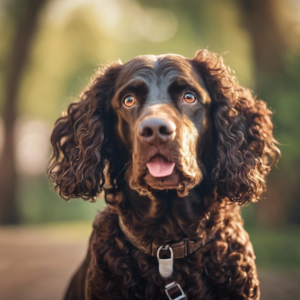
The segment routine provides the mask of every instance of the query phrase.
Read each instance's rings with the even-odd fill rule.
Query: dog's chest
[[[165,292],[165,285],[174,281],[180,285],[189,298],[198,300],[207,299],[203,296],[205,291],[212,288],[208,283],[205,272],[205,266],[202,258],[202,254],[196,252],[187,257],[174,260],[172,276],[167,280],[163,279],[159,271],[159,264],[157,258],[145,254],[132,246],[129,250],[126,242],[126,246],[120,248],[116,247],[110,249],[101,255],[98,254],[97,260],[98,264],[96,274],[100,275],[96,281],[98,286],[102,286],[102,292],[108,296],[108,299],[167,299]]]

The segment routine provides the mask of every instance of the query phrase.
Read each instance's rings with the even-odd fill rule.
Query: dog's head
[[[93,199],[108,185],[118,188],[125,176],[127,183],[141,194],[151,194],[158,190],[177,190],[178,196],[184,196],[205,177],[221,197],[227,197],[232,201],[244,203],[257,199],[265,187],[264,179],[277,159],[279,153],[272,135],[273,126],[270,117],[270,113],[264,102],[253,99],[250,91],[241,87],[224,64],[222,58],[205,50],[197,53],[193,59],[187,59],[179,55],[141,56],[133,59],[125,64],[115,63],[99,71],[86,91],[82,94],[81,101],[71,103],[66,114],[57,120],[52,135],[53,154],[49,168],[50,175],[63,198],[81,197],[85,199]]]
[[[176,189],[180,195],[185,195],[189,189],[198,183],[202,176],[200,169],[202,165],[201,160],[201,150],[210,148],[211,132],[210,119],[209,114],[211,101],[202,79],[196,71],[191,61],[176,55],[165,55],[163,56],[144,56],[136,58],[123,65],[116,82],[115,89],[111,104],[117,117],[115,135],[119,137],[121,142],[129,152],[129,162],[126,177],[131,187],[143,193],[154,190]]]

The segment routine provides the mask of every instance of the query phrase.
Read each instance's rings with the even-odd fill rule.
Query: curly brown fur
[[[253,98],[250,91],[239,85],[235,77],[230,74],[230,69],[225,66],[222,58],[207,51],[199,51],[195,57],[195,67],[202,77],[213,99],[213,107],[212,111],[215,122],[215,132],[218,141],[215,149],[217,154],[217,164],[212,171],[212,177],[221,195],[226,196],[232,201],[239,202],[245,204],[251,201],[256,201],[266,188],[265,177],[270,171],[272,167],[277,161],[280,155],[279,149],[275,146],[276,142],[272,135],[273,125],[270,117],[272,113],[267,107],[265,102]]]
[[[56,122],[51,138],[53,153],[49,167],[49,174],[61,196],[66,200],[76,197],[93,200],[103,189],[107,206],[96,218],[87,258],[72,280],[65,299],[97,299],[166,299],[164,292],[165,282],[159,274],[157,259],[136,248],[120,229],[118,221],[119,216],[133,236],[145,245],[152,243],[162,245],[188,238],[198,242],[209,240],[205,245],[185,258],[175,260],[173,274],[170,280],[178,282],[190,299],[261,299],[253,249],[248,235],[243,228],[243,222],[240,215],[240,206],[257,200],[266,187],[265,178],[280,156],[272,134],[273,125],[265,103],[254,98],[250,91],[240,86],[218,55],[203,50],[196,53],[192,60],[176,55],[138,57],[125,64],[115,63],[95,75],[91,84],[83,94],[80,101],[70,104],[67,113]],[[158,118],[172,123],[175,129],[168,141],[149,144],[141,133],[141,126],[150,118]],[[162,159],[173,162],[175,166],[172,174],[163,178],[153,176],[145,165],[158,155]],[[182,102],[182,95],[191,90],[199,101],[191,106]],[[122,101],[127,94],[134,96],[136,106],[131,109],[125,108]]]
[[[60,196],[67,200],[74,198],[80,197],[86,200],[90,199],[94,200],[97,195],[103,191],[103,186],[105,182],[104,170],[106,162],[113,154],[112,147],[107,137],[112,134],[111,129],[112,122],[109,112],[109,104],[106,99],[112,96],[113,90],[111,82],[117,75],[121,64],[116,63],[111,65],[108,69],[100,70],[96,73],[90,85],[81,95],[81,101],[70,104],[66,113],[56,121],[51,138],[53,153],[49,166],[48,173],[55,184],[55,189],[59,191]]]

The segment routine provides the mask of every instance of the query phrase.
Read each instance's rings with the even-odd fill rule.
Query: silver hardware
[[[166,248],[163,246],[159,247],[158,251],[157,252],[157,257],[159,265],[159,272],[162,277],[166,280],[170,278],[173,272],[173,269],[174,257],[172,248],[167,245]],[[165,250],[169,250],[171,255],[171,258],[165,259],[161,259],[159,256],[161,249]]]
[[[169,300],[177,300],[184,299],[185,297],[185,295],[180,285],[174,281],[174,282],[171,283],[165,286],[165,292]],[[177,286],[181,292],[182,295],[179,296],[173,299],[170,297],[172,296],[170,296],[168,291],[173,288]]]

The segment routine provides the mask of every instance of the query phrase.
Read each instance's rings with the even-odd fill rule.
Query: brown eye
[[[132,107],[135,103],[135,101],[134,97],[130,95],[130,96],[125,97],[125,99],[123,101],[124,106],[128,107]]]
[[[194,103],[196,101],[196,97],[191,93],[186,93],[183,98],[184,101],[188,103]]]

